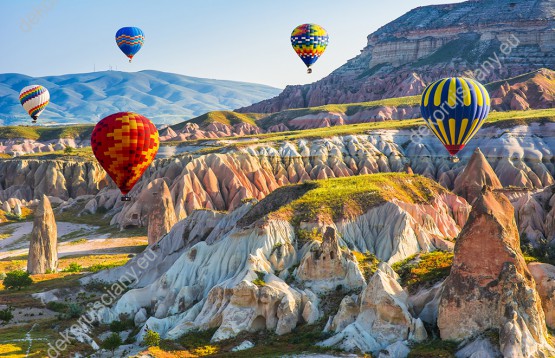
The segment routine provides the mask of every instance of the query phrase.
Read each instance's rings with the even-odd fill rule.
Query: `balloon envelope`
[[[128,57],[130,62],[135,54],[140,50],[144,42],[144,34],[140,28],[134,27],[123,27],[117,31],[115,38],[118,46],[123,53]]]
[[[490,97],[483,85],[473,79],[458,77],[452,77],[439,80],[431,84],[424,90],[421,101],[421,113],[428,126],[444,145],[451,155],[456,155],[481,128],[490,110]]]
[[[159,137],[157,129],[150,120],[143,116],[132,112],[119,112],[106,117],[96,124],[91,136],[91,144],[94,155],[125,196],[130,191],[153,160],[159,148]]]
[[[328,44],[329,38],[325,29],[318,25],[314,24],[303,24],[298,26],[292,31],[291,38],[291,43],[293,48],[297,54],[308,68],[309,67],[314,64],[324,52]]]
[[[34,123],[36,120],[44,110],[49,103],[50,96],[48,90],[44,87],[40,85],[31,85],[23,88],[20,92],[19,99],[23,107],[27,112],[33,119]]]

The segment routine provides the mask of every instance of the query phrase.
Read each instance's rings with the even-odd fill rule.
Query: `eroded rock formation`
[[[502,188],[502,185],[494,171],[487,161],[480,149],[476,148],[470,159],[459,176],[455,179],[453,192],[458,195],[464,197],[471,204],[477,196],[481,195],[481,191],[484,186],[485,185],[493,189],[498,189]]]
[[[555,353],[546,341],[547,331],[540,298],[536,290],[536,284],[525,263],[520,248],[520,243],[512,206],[504,194],[493,192],[485,187],[474,203],[472,212],[456,243],[454,260],[450,275],[445,282],[439,306],[438,323],[442,339],[460,341],[471,338],[490,329],[499,330],[499,347],[505,357],[527,357],[548,356]]]
[[[409,340],[418,342],[427,339],[427,333],[421,320],[414,318],[410,312],[410,305],[407,294],[393,277],[378,269],[369,281],[367,286],[361,294],[360,304],[353,323],[349,324],[337,334],[319,344],[323,346],[337,346],[345,350],[377,353],[391,345],[400,343],[405,347],[404,351],[408,351],[405,342]],[[354,306],[357,303],[346,301],[343,310],[352,311],[346,318],[350,319],[356,312]],[[339,321],[336,325],[336,330],[340,329],[342,325]],[[345,305],[353,306],[351,309],[346,310]],[[338,315],[345,316],[345,313],[340,311]]]
[[[218,328],[212,340],[228,339],[242,332],[268,329],[280,334],[288,332],[301,323],[311,324],[322,318],[322,308],[318,293],[347,291],[365,287],[365,282],[349,248],[362,252],[389,252],[379,245],[399,247],[398,260],[411,253],[403,250],[404,244],[424,251],[434,249],[433,245],[419,247],[417,235],[423,238],[458,234],[457,220],[467,220],[455,208],[466,208],[467,203],[453,195],[445,193],[428,205],[394,201],[381,204],[371,210],[391,205],[389,217],[380,216],[378,211],[370,215],[384,226],[391,217],[397,224],[390,231],[380,233],[382,240],[366,247],[366,237],[355,241],[350,235],[357,233],[345,223],[304,223],[319,231],[328,231],[322,243],[309,242],[305,244],[297,237],[294,227],[286,220],[265,215],[253,221],[238,223],[256,205],[266,206],[266,202],[248,201],[228,214],[205,210],[195,211],[174,226],[171,231],[150,249],[134,258],[125,266],[97,274],[84,280],[115,280],[133,268],[137,272],[137,279],[132,290],[124,294],[112,308],[103,312],[102,320],[108,323],[123,314],[154,329],[166,338],[176,338],[192,330]],[[411,315],[407,296],[400,291],[390,268],[384,262],[380,267],[383,273],[373,278],[375,287],[387,286],[392,296],[383,297],[384,301],[392,299],[391,303],[404,319],[393,332],[386,333],[387,319],[384,312],[374,333],[380,347],[384,348],[410,338],[405,328],[421,339],[426,335],[422,323]],[[381,288],[353,300],[359,308],[356,315],[361,325],[380,304],[373,301],[375,295]],[[338,314],[332,329],[338,332],[350,324],[346,314]],[[139,262],[150,257],[152,261],[147,270],[140,270]],[[402,231],[414,227],[415,236],[402,236]],[[360,227],[371,222],[355,218],[350,219]],[[408,182],[426,179],[400,174]],[[435,217],[440,226],[430,226],[431,219],[425,217]],[[422,230],[416,230],[420,221],[427,223]],[[439,190],[433,183],[429,182],[431,190]],[[373,227],[367,227],[364,232],[373,232]]]
[[[341,250],[335,228],[329,227],[325,230],[321,244],[315,243],[302,259],[296,273],[299,280],[304,281],[306,286],[311,288],[315,291],[328,291],[335,290],[338,286],[341,288],[352,289],[364,285],[364,278],[360,270],[352,253]]]
[[[43,274],[49,271],[56,271],[58,264],[58,253],[57,226],[48,196],[44,195],[35,209],[33,226],[29,248],[29,253],[27,265],[27,271],[32,274]]]
[[[157,187],[158,192],[154,191],[152,192],[151,207],[148,216],[148,241],[149,245],[155,244],[162,237],[169,232],[177,220],[174,210],[174,206],[169,189],[166,183],[163,179],[158,179],[161,183],[161,185],[153,185],[153,187]]]

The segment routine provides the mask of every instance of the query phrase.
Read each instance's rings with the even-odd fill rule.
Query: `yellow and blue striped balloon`
[[[490,110],[490,97],[483,85],[473,79],[458,77],[452,77],[439,80],[429,85],[422,94],[421,107],[421,113],[428,127],[439,139],[452,156],[456,155],[481,128]]]

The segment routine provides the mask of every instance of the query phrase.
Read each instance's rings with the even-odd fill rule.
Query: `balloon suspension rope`
[[[311,74],[312,72],[312,70],[309,66],[307,69],[307,74]]]
[[[131,201],[131,197],[128,196],[128,195],[124,195],[121,197],[121,201]]]

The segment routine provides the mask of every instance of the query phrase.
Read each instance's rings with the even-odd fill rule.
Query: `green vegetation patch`
[[[301,221],[312,222],[318,218],[329,221],[337,221],[343,218],[353,218],[366,212],[371,208],[395,199],[409,203],[429,203],[434,196],[447,191],[439,185],[431,180],[421,176],[398,173],[381,173],[308,182],[313,188],[295,200],[277,210],[275,215],[293,222],[296,227]],[[276,191],[261,201],[258,205],[266,200],[271,201],[277,199],[275,195]],[[290,186],[292,191],[297,186]]]
[[[171,126],[172,130],[180,130],[184,128],[187,123],[193,123],[203,127],[211,123],[219,123],[231,126],[242,123],[247,123],[256,126],[256,120],[261,118],[267,116],[267,114],[254,113],[240,113],[232,111],[212,111],[199,116],[187,121]]]
[[[445,278],[449,275],[453,260],[453,252],[435,251],[434,252],[419,254],[411,256],[400,262],[393,264],[392,267],[399,275],[401,279],[401,285],[407,288],[410,292],[414,292],[421,287],[428,287]]]
[[[455,353],[458,347],[458,343],[451,341],[446,341],[438,339],[434,339],[434,340],[422,342],[423,343],[416,343],[411,346],[411,351],[408,356],[410,358],[450,358],[455,357]]]
[[[352,251],[357,260],[359,267],[365,278],[367,282],[370,278],[376,271],[380,262],[380,260],[373,254],[369,252],[363,253],[356,251]]]
[[[0,127],[0,139],[29,139],[43,141],[53,140],[61,138],[90,138],[94,125],[69,125],[67,126],[55,126],[51,127],[35,126],[10,126]]]
[[[254,223],[261,218],[272,212],[279,210],[282,207],[303,196],[309,191],[317,188],[319,186],[314,182],[306,182],[306,183],[295,185],[289,185],[281,187],[272,192],[269,196],[265,198],[258,203],[244,216],[237,223],[238,227],[244,228]]]
[[[262,287],[266,285],[266,283],[264,279],[266,274],[265,272],[257,271],[256,270],[257,278],[252,281],[252,283],[260,287]]]
[[[373,101],[342,104],[330,104],[321,106],[286,110],[272,114],[262,119],[257,122],[260,127],[265,129],[278,123],[284,123],[296,118],[308,115],[316,115],[320,113],[342,113],[348,116],[354,115],[355,113],[366,110],[370,110],[381,107],[412,107],[419,106],[420,102],[420,96],[409,96],[405,97],[391,98]]]
[[[320,353],[333,352],[333,349],[319,347],[314,344],[329,337],[330,333],[322,333],[325,322],[321,321],[313,325],[299,325],[290,333],[279,336],[273,332],[264,330],[250,333],[244,332],[234,339],[213,343],[210,340],[216,330],[198,331],[187,333],[176,341],[170,341],[162,340],[159,349],[151,349],[147,351],[157,357],[168,357],[167,353],[176,354],[175,356],[192,357],[204,356],[217,357],[243,357],[247,355],[253,357],[280,357],[285,355],[289,356],[303,352],[312,353]],[[255,346],[247,351],[232,352],[231,349],[246,340],[253,342]]]
[[[62,150],[50,152],[29,153],[24,155],[18,156],[18,160],[21,159],[40,159],[44,160],[46,159],[50,160],[63,159],[78,158],[89,159],[93,159],[94,157],[92,150],[92,148],[88,146],[89,147],[77,148],[73,148],[70,150]]]

